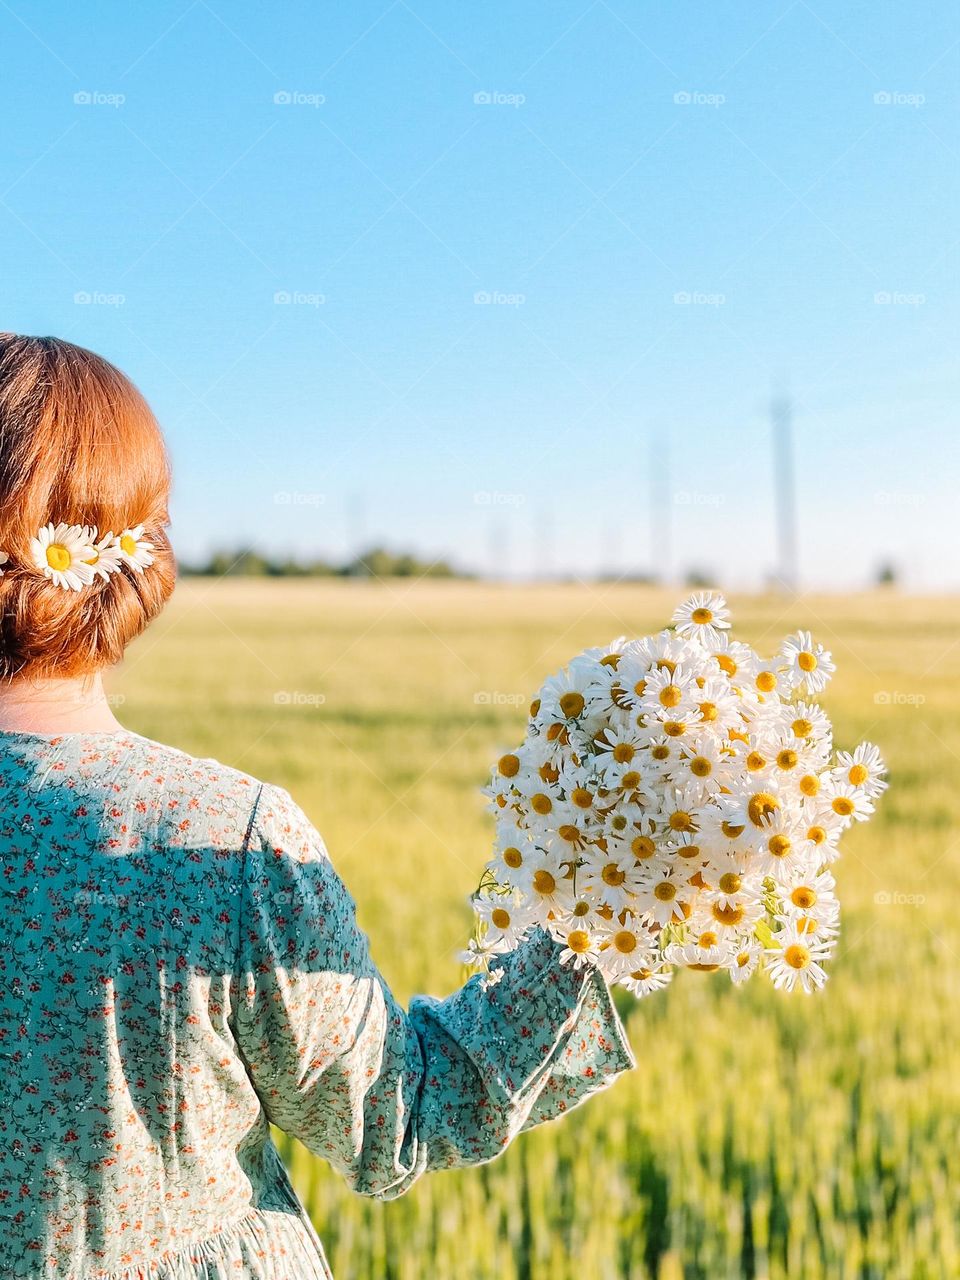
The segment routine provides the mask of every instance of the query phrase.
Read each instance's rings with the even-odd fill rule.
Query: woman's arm
[[[401,1194],[424,1171],[491,1160],[523,1127],[563,1114],[634,1063],[604,981],[596,971],[559,965],[560,947],[543,932],[494,963],[495,982],[476,976],[446,1001],[418,996],[404,1013],[370,958],[366,936],[358,929],[353,901],[331,864],[319,835],[286,793],[269,785],[261,792],[246,855],[233,1024],[237,1042],[268,1118],[337,1168],[357,1192],[386,1198]]]

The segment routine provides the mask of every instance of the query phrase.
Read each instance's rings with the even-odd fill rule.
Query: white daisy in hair
[[[766,968],[776,988],[791,991],[798,986],[807,994],[823,986],[827,976],[821,964],[830,957],[833,948],[830,942],[800,930],[792,923],[775,936],[775,945],[766,949]]]
[[[699,592],[687,599],[673,612],[672,619],[680,636],[695,638],[706,646],[713,643],[716,637],[730,627],[730,613],[723,595],[715,592]]]
[[[95,577],[106,580],[114,573],[121,569],[123,558],[119,544],[119,539],[110,531],[98,540],[98,531],[95,525],[84,528],[84,534],[89,538],[93,554],[87,562],[91,565]]]
[[[55,525],[51,522],[39,530],[38,535],[30,543],[31,558],[36,568],[49,580],[62,589],[78,591],[92,583],[94,578],[94,569],[89,562],[94,552],[87,530],[81,526],[60,523]]]
[[[846,780],[852,785],[861,789],[868,798],[874,799],[887,789],[888,783],[882,779],[887,768],[878,749],[873,743],[863,742],[852,753],[841,751],[837,753],[837,774],[841,776],[846,775]]]
[[[145,526],[141,524],[125,530],[119,535],[117,542],[123,563],[138,573],[142,573],[145,569],[154,563],[154,544],[143,537]]]
[[[811,632],[802,630],[785,639],[779,655],[786,665],[783,675],[788,687],[813,696],[821,693],[834,673],[836,668],[829,651],[813,640]]]

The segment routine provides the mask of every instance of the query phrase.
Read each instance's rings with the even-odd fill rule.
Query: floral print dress
[[[0,1275],[61,1280],[305,1280],[329,1276],[322,1247],[288,1180],[267,1126],[272,1121],[332,1164],[359,1194],[396,1197],[424,1172],[478,1163],[496,1156],[520,1130],[568,1111],[634,1062],[604,983],[595,970],[559,964],[559,947],[542,932],[497,964],[494,983],[475,977],[448,1000],[417,997],[405,1013],[380,977],[355,918],[354,903],[330,862],[321,838],[287,794],[210,760],[199,760],[126,731],[49,736],[0,732]]]

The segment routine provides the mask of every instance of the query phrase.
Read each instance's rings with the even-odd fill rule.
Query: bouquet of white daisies
[[[840,910],[831,869],[845,828],[872,815],[876,799],[886,787],[878,748],[865,742],[852,753],[834,753],[831,722],[816,701],[835,669],[829,653],[803,630],[787,638],[769,661],[729,634],[729,614],[722,595],[700,593],[687,600],[673,615],[674,627],[652,636],[587,650],[546,682],[531,705],[526,737],[518,750],[501,756],[486,791],[497,819],[496,848],[474,900],[478,927],[465,957],[483,969],[492,955],[511,950],[538,925],[563,944],[562,962],[597,965],[607,979],[643,996],[666,985],[676,967],[728,972],[738,984],[763,967],[778,988],[821,988],[838,935]]]

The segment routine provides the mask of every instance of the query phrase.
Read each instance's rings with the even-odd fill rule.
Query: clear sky
[[[759,582],[776,562],[768,400],[778,382],[793,396],[801,577],[805,585],[855,586],[889,557],[916,588],[959,587],[957,365],[960,10],[947,0],[926,4],[768,0],[695,4],[565,0],[454,4],[431,0],[354,0],[348,5],[199,0],[144,4],[0,0],[2,148],[0,186],[5,328],[65,337],[98,350],[134,376],[167,430],[175,463],[174,544],[184,558],[247,541],[278,552],[343,556],[374,540],[513,575],[539,570],[645,569],[669,547],[672,571],[702,565],[733,587]]]

